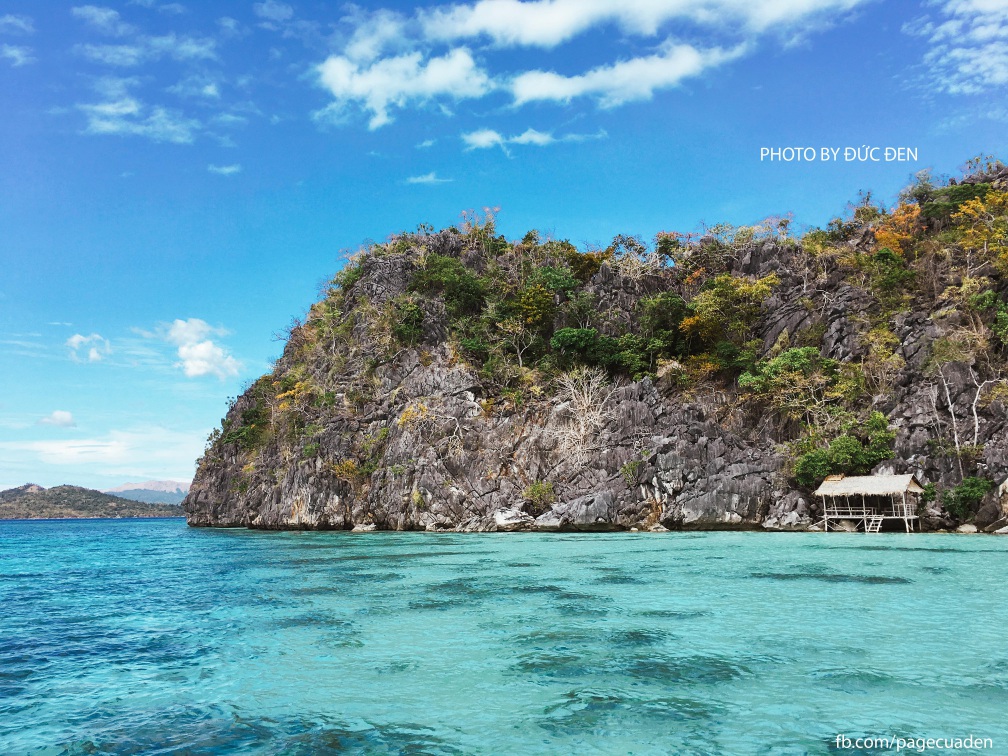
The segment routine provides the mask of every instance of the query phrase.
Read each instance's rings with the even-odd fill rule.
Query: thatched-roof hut
[[[907,532],[912,532],[918,519],[914,497],[924,493],[924,488],[913,474],[901,475],[852,476],[836,475],[828,476],[814,493],[823,499],[825,531],[829,530],[830,519],[859,521],[864,532],[879,532],[885,520],[894,519],[903,520]]]

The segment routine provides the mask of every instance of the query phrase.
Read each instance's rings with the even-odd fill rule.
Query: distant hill
[[[105,491],[105,493],[113,494],[122,498],[140,502],[160,504],[180,504],[188,492],[189,484],[185,482],[172,480],[156,481],[151,480],[138,483],[127,483],[115,488]]]
[[[111,495],[96,490],[67,485],[45,489],[32,483],[0,492],[0,519],[62,519],[119,518],[180,517],[183,513],[180,506],[160,503],[150,504]]]
[[[44,488],[36,484],[29,483],[22,486],[6,490],[0,491],[0,504],[12,501],[28,494],[38,493],[44,491]]]

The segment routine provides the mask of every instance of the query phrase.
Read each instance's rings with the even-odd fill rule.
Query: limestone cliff
[[[190,525],[294,529],[594,530],[662,527],[805,529],[819,518],[810,492],[817,476],[836,470],[914,472],[935,487],[923,515],[929,528],[972,519],[982,528],[1005,525],[996,487],[1008,476],[1008,418],[1005,401],[1006,278],[993,246],[981,260],[960,214],[970,198],[996,204],[997,175],[949,187],[927,186],[890,211],[863,203],[846,218],[794,240],[783,221],[745,229],[717,227],[698,238],[665,234],[650,249],[631,237],[619,237],[605,250],[584,251],[530,234],[517,243],[496,236],[491,219],[435,233],[426,228],[371,247],[347,265],[303,321],[295,323],[276,367],[236,399],[202,459],[184,508]]]

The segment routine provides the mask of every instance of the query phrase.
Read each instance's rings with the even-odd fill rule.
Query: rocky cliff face
[[[640,303],[673,290],[697,313],[697,294],[716,273],[741,281],[774,280],[742,337],[727,331],[720,342],[755,345],[754,360],[770,358],[786,345],[809,344],[850,372],[874,373],[874,361],[885,359],[892,368],[851,402],[852,412],[881,411],[896,434],[890,459],[875,468],[915,474],[950,491],[965,477],[979,476],[999,484],[1008,474],[1008,414],[997,383],[1005,359],[996,342],[984,352],[936,362],[935,344],[963,326],[942,305],[945,290],[962,277],[952,268],[937,273],[941,285],[910,284],[900,306],[884,309],[866,278],[853,274],[839,254],[814,254],[792,241],[748,235],[730,242],[702,240],[678,248],[676,265],[642,251],[588,255],[555,245],[509,244],[480,228],[398,236],[352,263],[302,324],[296,324],[277,367],[237,399],[207,449],[184,505],[190,525],[282,529],[573,530],[713,528],[807,529],[818,520],[816,502],[794,476],[795,444],[808,435],[806,420],[740,388],[736,372],[703,365],[715,347],[692,341],[633,374],[612,359],[593,373],[557,346],[556,333],[590,324],[600,340],[645,331]],[[455,274],[491,282],[477,305],[466,305],[454,283],[439,290],[417,284],[421,272],[456,260]],[[548,289],[545,320],[522,310],[536,270],[580,272],[579,282]],[[1005,511],[994,491],[969,516],[983,527],[1002,522]],[[956,524],[937,499],[924,514],[930,528]],[[501,339],[487,351],[472,335],[476,318]],[[836,245],[857,255],[857,243],[873,244],[858,226]],[[868,336],[874,326],[892,334],[890,347],[881,357]],[[512,292],[494,305],[494,280]],[[953,425],[966,452],[950,453]],[[578,314],[577,301],[592,301],[591,312]],[[574,373],[582,380],[572,388],[561,377]]]

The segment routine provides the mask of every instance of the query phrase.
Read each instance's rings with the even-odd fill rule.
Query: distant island
[[[157,504],[145,503],[108,494],[96,490],[70,485],[58,486],[46,489],[33,483],[14,488],[0,491],[0,519],[70,519],[180,517],[184,514],[178,504]]]
[[[492,212],[440,231],[426,226],[367,246],[340,271],[304,320],[292,323],[283,356],[236,400],[209,441],[184,506],[190,525],[278,529],[573,530],[758,528],[772,530],[814,530],[826,515],[816,490],[829,475],[914,474],[921,484],[915,512],[925,529],[998,530],[1008,523],[1008,167],[993,159],[974,159],[959,179],[935,180],[923,172],[891,208],[865,194],[825,227],[796,234],[787,216],[749,226],[713,225],[695,234],[663,232],[650,241],[620,234],[606,246],[583,248],[535,232],[510,240],[497,233]]]
[[[190,484],[186,482],[173,480],[151,480],[137,483],[127,483],[114,488],[105,490],[104,493],[111,494],[125,499],[154,504],[181,504],[188,492]]]

